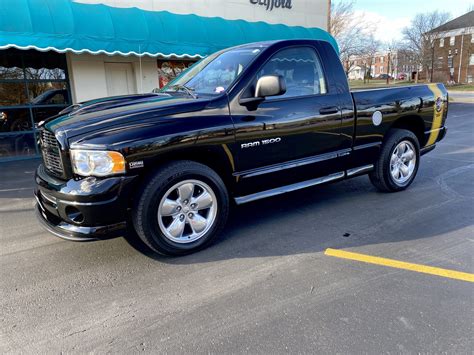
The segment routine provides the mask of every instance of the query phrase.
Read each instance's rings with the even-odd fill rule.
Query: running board
[[[301,189],[308,187],[317,185],[336,180],[341,179],[345,177],[345,172],[339,172],[334,174],[333,174],[322,177],[288,185],[264,191],[240,197],[236,197],[235,201],[238,205],[261,199]]]
[[[236,197],[235,201],[238,205],[257,200],[301,189],[308,187],[317,185],[336,180],[342,179],[345,177],[352,177],[366,173],[373,170],[374,166],[373,164],[367,165],[350,169],[344,172],[340,172],[329,175],[322,177],[313,179],[276,188],[240,197]]]
[[[367,165],[355,168],[350,169],[346,171],[347,177],[351,177],[353,176],[363,174],[372,171],[374,167],[374,165],[370,164],[371,165]]]

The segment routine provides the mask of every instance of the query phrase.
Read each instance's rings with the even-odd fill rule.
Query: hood
[[[39,125],[53,132],[58,136],[69,138],[80,136],[93,132],[98,132],[102,130],[122,125],[127,125],[139,121],[155,120],[162,116],[202,110],[209,102],[209,98],[201,98],[195,99],[189,96],[178,94],[174,95],[164,94],[146,94],[142,95],[137,95],[119,96],[89,101],[72,106],[64,110],[58,115],[50,118]]]

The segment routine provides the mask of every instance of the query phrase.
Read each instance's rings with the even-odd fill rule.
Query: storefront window
[[[6,106],[23,105],[27,104],[27,97],[26,84],[23,82],[0,82],[0,106]]]
[[[0,159],[15,157],[32,156],[38,153],[35,136],[37,123],[55,114],[71,104],[65,55],[54,52],[23,51],[14,49],[0,51]]]
[[[159,60],[157,63],[158,67],[159,87],[160,89],[167,85],[171,81],[181,74],[185,70],[195,63],[195,61],[185,61],[173,60],[163,61]]]

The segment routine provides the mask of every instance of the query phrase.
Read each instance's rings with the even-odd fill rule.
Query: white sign
[[[114,7],[121,7],[125,8],[134,7],[149,11],[168,11],[177,14],[193,14],[205,17],[219,17],[232,20],[237,19],[242,19],[251,22],[263,21],[272,24],[283,24],[291,26],[316,27],[326,30],[327,26],[328,6],[329,2],[326,0],[178,0],[73,0],[77,2],[91,4],[103,4]]]

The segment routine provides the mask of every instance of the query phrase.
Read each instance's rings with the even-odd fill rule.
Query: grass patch
[[[414,81],[392,80],[391,79],[388,85],[385,80],[378,80],[374,79],[369,81],[364,84],[363,80],[350,80],[349,83],[349,87],[352,89],[362,89],[379,88],[394,87],[399,86],[414,85],[415,83]],[[418,84],[422,84],[424,82],[418,82]]]
[[[460,85],[456,85],[448,86],[446,87],[448,91],[474,91],[474,84],[462,84]]]

